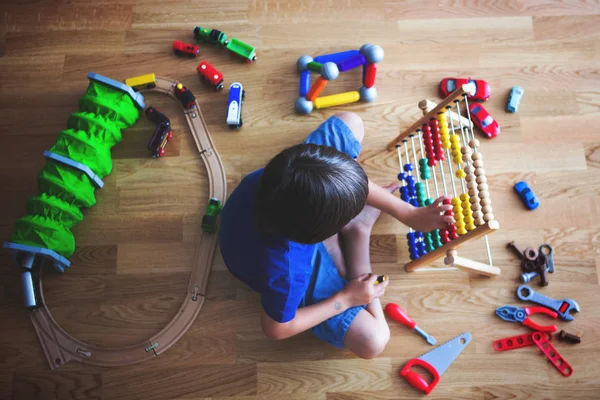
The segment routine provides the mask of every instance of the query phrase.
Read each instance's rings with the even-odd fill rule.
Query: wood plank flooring
[[[367,133],[360,161],[371,178],[382,185],[393,181],[398,171],[396,154],[384,151],[385,144],[421,115],[416,103],[424,98],[439,99],[438,82],[447,76],[469,76],[488,80],[493,94],[485,106],[501,125],[502,133],[494,140],[481,139],[495,215],[502,228],[489,238],[494,261],[503,274],[491,280],[457,271],[405,272],[401,266],[407,261],[406,227],[386,215],[377,222],[371,242],[374,272],[389,274],[391,282],[382,301],[399,303],[426,330],[442,342],[468,330],[474,339],[428,398],[478,399],[509,398],[597,399],[599,395],[600,321],[600,131],[600,2],[596,0],[476,0],[466,1],[368,0],[364,1],[226,0],[221,1],[95,0],[4,0],[0,6],[0,150],[0,241],[9,239],[14,221],[25,213],[25,201],[37,192],[36,177],[44,162],[42,152],[53,144],[87,86],[87,72],[92,71],[120,80],[149,72],[182,81],[196,94],[216,146],[225,164],[230,192],[246,174],[264,165],[277,151],[299,142],[337,109],[355,111],[364,119]],[[343,400],[409,399],[422,397],[397,375],[404,363],[430,349],[420,337],[392,321],[390,345],[378,359],[366,361],[319,341],[309,332],[279,343],[265,339],[259,325],[259,297],[231,276],[218,254],[215,259],[204,306],[189,332],[166,353],[148,362],[121,368],[102,368],[71,363],[51,372],[26,311],[21,306],[19,279],[3,250],[0,264],[0,399]],[[48,270],[43,283],[52,314],[65,330],[81,340],[106,346],[131,345],[156,333],[174,316],[183,300],[206,201],[208,178],[180,110],[171,100],[151,93],[146,102],[161,108],[171,119],[175,135],[162,160],[149,159],[145,146],[153,125],[142,117],[113,150],[114,169],[97,195],[98,204],[85,212],[85,219],[74,230],[78,246],[70,268],[63,276]],[[544,293],[556,298],[574,297],[583,309],[574,322],[558,322],[559,328],[582,335],[582,343],[574,346],[555,341],[555,346],[574,368],[573,376],[564,379],[534,347],[497,354],[490,345],[493,340],[526,332],[524,328],[498,320],[493,311],[502,304],[516,304],[519,264],[505,246],[510,239],[525,247],[550,243],[555,249],[556,271]],[[308,116],[297,116],[293,108],[297,95],[296,59],[303,54],[315,55],[358,48],[365,43],[378,43],[386,51],[377,76],[378,99],[373,103],[316,111]],[[257,47],[258,61],[249,66],[222,51],[202,44],[200,55],[225,73],[226,86],[240,80],[248,92],[243,107],[244,127],[230,132],[224,121],[228,90],[216,93],[200,83],[194,70],[199,60],[178,59],[169,51],[173,39],[191,42],[194,25],[218,28]],[[525,210],[513,192],[514,182],[527,179],[542,203],[534,213]],[[513,84],[526,89],[518,114],[504,113],[505,98]],[[328,87],[326,93],[357,89],[361,75],[352,70]],[[482,241],[466,247],[460,255],[486,260]]]

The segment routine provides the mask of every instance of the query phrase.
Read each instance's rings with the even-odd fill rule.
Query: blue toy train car
[[[226,118],[227,125],[232,128],[236,128],[239,129],[243,124],[241,112],[242,104],[245,94],[242,84],[238,82],[235,82],[230,85]]]

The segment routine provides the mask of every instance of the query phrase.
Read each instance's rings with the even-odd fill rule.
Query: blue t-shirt
[[[219,235],[220,249],[226,265],[233,275],[261,294],[262,306],[268,316],[277,322],[284,323],[293,319],[308,286],[312,272],[312,260],[316,245],[306,245],[297,243],[282,237],[262,235],[258,232],[254,217],[254,197],[263,170],[259,169],[244,178],[228,199],[220,217],[220,231]]]

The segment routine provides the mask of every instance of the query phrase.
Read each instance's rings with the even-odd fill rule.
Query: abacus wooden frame
[[[207,285],[218,237],[218,233],[202,232],[196,251],[187,289],[183,303],[171,321],[160,331],[141,343],[119,348],[108,348],[82,342],[74,338],[61,328],[51,315],[43,296],[41,275],[38,282],[42,305],[31,311],[30,316],[51,369],[57,368],[69,361],[74,360],[87,364],[102,366],[122,366],[137,363],[151,359],[166,351],[182,337],[192,325],[204,302]],[[197,101],[194,108],[183,110],[200,155],[207,170],[209,182],[209,194],[206,198],[217,198],[224,204],[227,195],[225,171],[221,160],[214,146]],[[178,82],[156,77],[156,87],[144,90],[163,93],[177,100],[173,90]]]
[[[494,232],[499,229],[499,222],[495,221],[488,221],[463,235],[449,242],[417,259],[405,264],[405,271],[412,272],[419,268],[423,267],[440,258],[446,256],[444,262],[448,265],[455,266],[461,269],[480,274],[491,276],[500,274],[499,268],[486,264],[477,262],[461,257],[455,256],[451,256],[450,252],[473,240]],[[469,93],[469,85],[462,85],[444,99],[435,107],[426,113],[422,117],[400,133],[397,137],[388,143],[387,149],[392,150],[406,138],[414,132],[432,119],[435,119],[439,112],[445,112],[448,105],[452,105],[457,99],[460,102],[464,100],[465,95]]]

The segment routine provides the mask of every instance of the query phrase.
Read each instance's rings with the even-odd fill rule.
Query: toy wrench
[[[566,321],[571,321],[575,319],[571,314],[571,312],[579,312],[580,310],[579,305],[573,299],[568,299],[556,300],[538,293],[533,290],[532,288],[527,285],[522,285],[517,288],[517,297],[521,300],[536,303],[546,307],[556,312],[560,318]]]
[[[544,307],[527,307],[521,308],[514,306],[505,305],[496,309],[496,315],[502,319],[509,322],[519,322],[532,329],[543,332],[555,332],[557,329],[556,325],[546,326],[540,326],[530,319],[529,316],[538,313],[546,314],[555,319],[557,318],[557,313]]]
[[[400,372],[400,376],[404,377],[410,385],[428,395],[436,386],[441,376],[458,356],[470,341],[472,337],[470,333],[465,332],[417,358],[411,360],[404,366]],[[423,368],[429,372],[433,377],[432,383],[428,383],[423,377],[416,372],[411,370],[411,367],[416,365]]]

